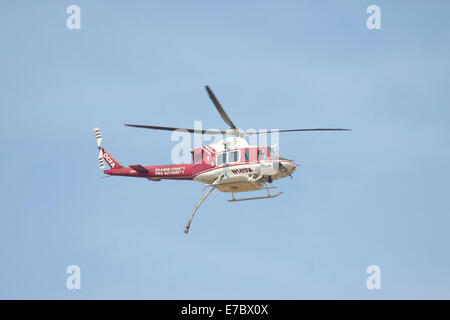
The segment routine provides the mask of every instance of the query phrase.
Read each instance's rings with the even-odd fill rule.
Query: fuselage
[[[209,185],[214,185],[221,192],[242,192],[263,189],[265,183],[280,179],[290,175],[296,170],[296,164],[292,161],[281,157],[275,149],[267,146],[250,146],[245,139],[232,137],[233,141],[226,140],[216,144],[196,148],[191,151],[193,163],[187,164],[160,165],[148,166],[134,165],[127,167],[113,168],[104,171],[107,175],[145,178],[154,181],[159,181],[164,179],[173,180],[194,180]]]

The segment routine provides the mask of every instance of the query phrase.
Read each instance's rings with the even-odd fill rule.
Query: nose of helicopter
[[[295,163],[291,161],[283,163],[283,166],[287,169],[289,174],[291,174],[295,172],[297,167]]]

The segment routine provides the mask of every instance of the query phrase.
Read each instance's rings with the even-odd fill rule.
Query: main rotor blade
[[[226,132],[227,131],[217,130],[201,130],[185,128],[170,127],[158,126],[141,125],[133,124],[123,124],[126,126],[140,128],[152,129],[157,130],[174,131],[179,130],[183,130],[187,131],[191,133],[212,134],[225,134]]]
[[[260,134],[276,132],[300,132],[319,131],[352,131],[352,129],[338,128],[316,128],[312,129],[294,129],[276,130],[256,131],[252,131],[246,132],[244,133],[248,135],[255,134]]]
[[[207,91],[210,98],[211,99],[222,118],[232,129],[236,129],[236,127],[228,116],[219,102],[210,88],[206,85],[205,87]]]

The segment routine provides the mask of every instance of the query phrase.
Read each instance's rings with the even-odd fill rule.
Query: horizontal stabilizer
[[[141,165],[139,164],[135,164],[137,165],[130,165],[130,167],[140,173],[148,173],[149,171]]]

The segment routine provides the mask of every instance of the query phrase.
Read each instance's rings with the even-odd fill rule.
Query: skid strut
[[[184,230],[185,233],[187,234],[189,231],[190,226],[193,219],[195,213],[202,203],[209,195],[215,188],[216,187],[213,187],[209,190],[208,190],[195,207]]]

